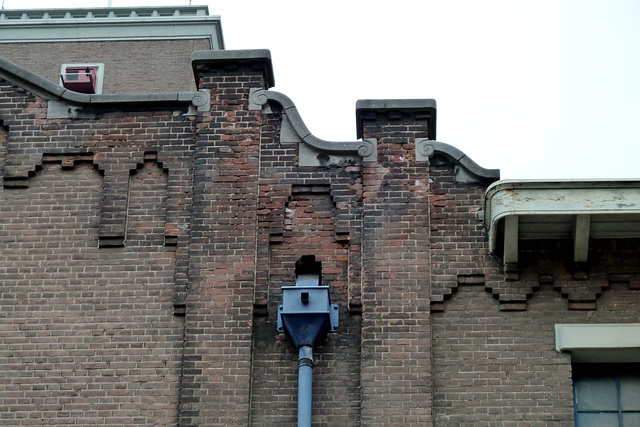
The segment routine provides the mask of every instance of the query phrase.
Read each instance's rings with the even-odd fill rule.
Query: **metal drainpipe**
[[[330,303],[329,286],[320,286],[320,274],[304,274],[296,277],[296,286],[282,286],[283,296],[283,302],[278,311],[278,331],[287,333],[299,350],[298,367],[298,427],[311,427],[312,413],[312,386],[313,348],[321,342],[328,332],[335,332],[338,328],[338,305]]]
[[[298,427],[311,427],[312,413],[312,388],[313,348],[310,346],[301,346],[299,350],[298,369]]]

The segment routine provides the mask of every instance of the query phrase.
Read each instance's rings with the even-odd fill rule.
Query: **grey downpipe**
[[[311,427],[312,413],[312,388],[313,348],[310,346],[303,346],[299,348],[298,371],[298,427]]]
[[[296,279],[296,286],[282,286],[283,303],[278,310],[278,331],[287,333],[299,351],[298,366],[298,427],[311,427],[312,415],[312,388],[313,348],[320,344],[329,332],[333,332],[338,329],[339,311],[337,304],[331,304],[329,286],[319,286],[320,274],[299,274]]]

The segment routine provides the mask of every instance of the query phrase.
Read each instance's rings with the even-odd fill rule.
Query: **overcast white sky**
[[[640,0],[428,1],[325,0],[321,2],[293,0],[227,0],[200,2],[194,0],[192,4],[208,4],[211,15],[220,15],[227,49],[271,49],[277,90],[291,97],[309,128],[317,137],[329,140],[355,140],[355,104],[358,99],[397,98],[435,98],[438,105],[437,139],[459,148],[483,167],[501,169],[503,179],[542,178],[640,178]],[[53,2],[38,0],[4,0],[4,9],[52,7]],[[107,7],[108,0],[58,0],[54,7]],[[112,6],[186,5],[188,0],[131,2],[112,0]]]

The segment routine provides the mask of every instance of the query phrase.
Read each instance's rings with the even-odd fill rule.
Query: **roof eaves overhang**
[[[574,262],[587,262],[588,242],[590,238],[619,238],[640,237],[640,181],[632,180],[575,180],[553,181],[527,180],[503,180],[493,184],[486,190],[485,205],[485,224],[489,237],[490,252],[495,253],[503,243],[505,263],[518,263],[518,241],[525,239],[574,239]],[[503,237],[500,243],[498,230],[503,230]]]

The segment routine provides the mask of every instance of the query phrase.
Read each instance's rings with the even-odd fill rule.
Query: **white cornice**
[[[8,10],[0,12],[0,43],[85,41],[132,40],[208,39],[212,50],[224,50],[224,44],[219,16],[209,16],[207,6],[186,6],[169,8],[124,8],[62,9]]]
[[[574,239],[574,261],[578,263],[587,262],[589,243],[589,239],[616,238],[640,238],[640,180],[568,180],[564,181],[512,180],[504,180],[495,183],[488,187],[485,198],[485,224],[489,237],[489,244],[492,254],[498,249],[500,236],[504,242],[504,263],[518,263],[518,241],[536,239]]]

